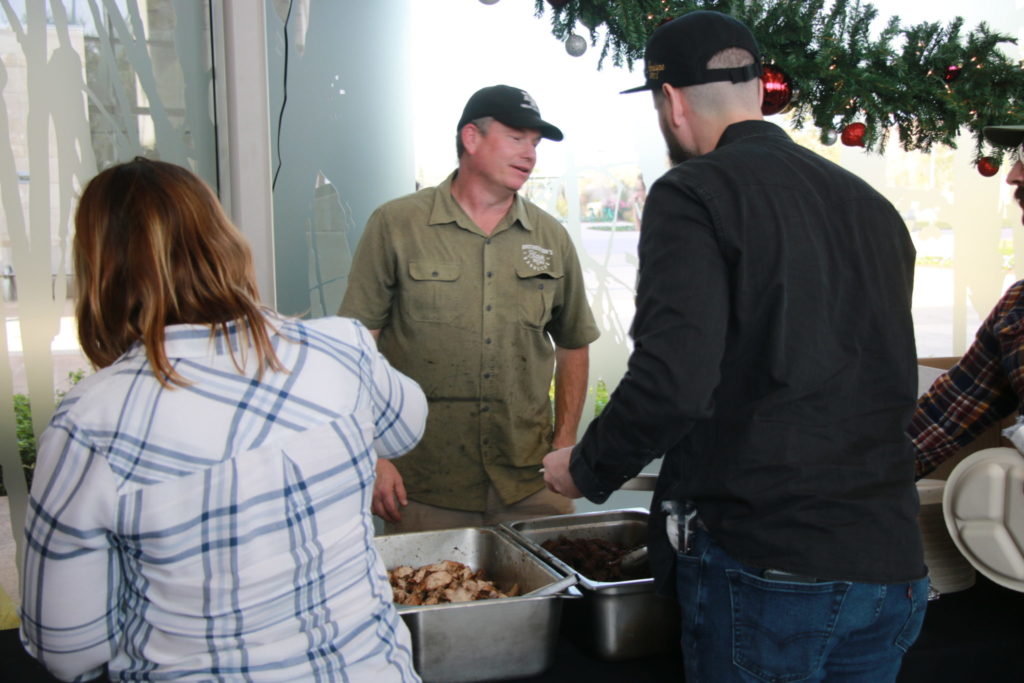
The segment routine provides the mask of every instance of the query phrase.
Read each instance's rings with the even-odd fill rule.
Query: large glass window
[[[456,165],[453,138],[462,105],[478,87],[504,82],[524,88],[534,96],[545,118],[564,130],[564,142],[542,141],[534,174],[525,191],[537,203],[562,220],[575,239],[588,282],[590,299],[603,334],[591,348],[591,392],[587,412],[597,405],[622,375],[631,344],[626,332],[632,316],[638,232],[634,221],[646,188],[667,169],[666,156],[649,94],[619,95],[620,91],[644,81],[639,65],[633,73],[608,63],[598,72],[599,45],[574,58],[550,33],[550,17],[534,18],[531,8],[515,2],[480,3],[437,0],[414,5],[414,61],[416,169],[418,184],[431,186],[444,178]],[[914,312],[919,357],[959,355],[970,344],[977,326],[1007,286],[1022,276],[1020,210],[1004,182],[1009,164],[995,177],[981,177],[973,164],[974,139],[963,137],[957,150],[940,147],[930,153],[904,152],[894,143],[879,154],[837,144],[824,146],[815,127],[795,131],[784,116],[771,117],[798,141],[864,177],[893,202],[906,221],[918,250]],[[1024,6],[999,0],[981,0],[968,6],[948,0],[877,0],[879,29],[891,15],[899,15],[905,24],[963,18],[968,29],[986,21],[993,30],[1016,37],[1024,31]],[[645,503],[637,494],[619,492],[606,505],[616,507]],[[1015,45],[1003,45],[1009,57],[1018,57]]]
[[[48,423],[58,395],[91,367],[79,350],[73,315],[73,277],[70,254],[76,200],[84,184],[101,168],[141,155],[155,157],[188,167],[217,187],[210,37],[210,8],[207,2],[188,0],[0,0],[0,141],[0,184],[0,298],[5,324],[0,327],[0,465],[10,505],[0,505],[20,540],[26,490],[23,470],[30,475],[35,438]],[[18,594],[9,537],[0,533],[0,587],[13,596]]]
[[[351,259],[367,218],[379,203],[414,190],[412,124],[414,113],[409,65],[413,62],[410,5],[420,6],[432,3],[391,0],[376,2],[338,2],[334,0],[266,0],[273,178],[274,245],[277,309],[286,314],[316,317],[336,314],[344,292]]]
[[[563,129],[567,137],[562,143],[542,142],[534,178],[525,191],[539,204],[562,219],[577,241],[591,288],[591,298],[606,333],[596,345],[595,375],[613,383],[620,374],[627,342],[623,334],[631,317],[637,231],[631,224],[645,188],[668,167],[648,94],[618,95],[620,90],[643,82],[640,67],[633,74],[606,61],[601,72],[596,67],[601,46],[589,47],[582,57],[572,57],[550,33],[550,16],[538,19],[520,3],[502,2],[491,4],[438,0],[415,5],[415,78],[417,181],[427,185],[438,182],[455,166],[453,131],[466,98],[478,87],[503,82],[523,87],[533,95],[545,116]],[[939,146],[930,153],[903,152],[895,142],[879,154],[839,145],[822,146],[817,128],[794,130],[783,115],[771,119],[787,128],[794,138],[864,177],[891,200],[904,216],[918,250],[914,309],[919,357],[958,355],[966,349],[978,324],[1008,285],[1024,273],[1017,256],[1022,240],[1020,210],[1004,182],[1009,164],[995,177],[981,177],[973,163],[973,139],[964,137],[956,150]],[[1024,6],[999,0],[981,0],[968,6],[948,0],[877,0],[879,29],[890,15],[899,15],[905,24],[963,18],[968,29],[985,22],[996,31],[1016,37],[1024,32]],[[1009,57],[1017,57],[1018,47],[1002,45]]]
[[[646,189],[667,167],[649,95],[618,95],[642,80],[639,69],[596,68],[599,48],[574,58],[551,36],[548,18],[534,18],[532,3],[449,0],[340,3],[333,0],[264,0],[269,74],[277,297],[282,312],[316,316],[334,313],[340,301],[353,251],[369,213],[383,201],[443,179],[455,167],[454,128],[468,95],[483,86],[506,82],[530,91],[546,117],[566,131],[564,142],[543,141],[528,196],[562,220],[577,243],[602,337],[592,348],[590,412],[621,375],[628,355],[636,266],[637,221]],[[69,250],[75,199],[85,181],[104,166],[139,154],[152,155],[190,167],[216,186],[209,3],[196,0],[0,0],[0,124],[9,142],[0,146],[0,297],[6,323],[0,330],[0,459],[11,497],[24,496],[17,448],[47,423],[57,393],[67,388],[68,373],[89,368],[77,349],[72,313]],[[1021,217],[1001,173],[983,179],[972,166],[970,139],[957,150],[938,148],[930,154],[905,153],[892,146],[881,155],[818,142],[818,130],[792,131],[796,138],[868,179],[894,202],[905,218],[919,250],[914,316],[920,356],[956,355],[965,349],[978,323],[1008,284],[1020,277]],[[984,20],[1001,33],[1022,35],[1024,7],[1004,0],[980,0],[968,6],[948,0],[875,0],[881,18],[898,13],[906,23],[964,17],[969,28]],[[609,504],[626,507],[632,500],[616,497]]]

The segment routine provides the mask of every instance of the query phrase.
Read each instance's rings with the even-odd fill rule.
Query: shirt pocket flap
[[[564,276],[564,272],[556,263],[539,270],[525,263],[520,263],[516,265],[516,273],[517,277],[523,279],[541,277],[556,279],[560,279]]]
[[[448,282],[458,280],[460,273],[459,263],[445,263],[414,261],[409,262],[409,275],[413,280],[426,281],[441,281]]]

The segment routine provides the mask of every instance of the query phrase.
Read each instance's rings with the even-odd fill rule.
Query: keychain
[[[697,513],[696,506],[690,501],[686,501],[682,506],[676,501],[666,501],[661,502],[661,509],[666,515],[666,530],[670,544],[679,552],[686,554],[691,550]]]

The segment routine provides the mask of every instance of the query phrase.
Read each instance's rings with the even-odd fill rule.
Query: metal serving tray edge
[[[678,604],[655,594],[653,578],[616,582],[593,581],[582,575],[541,547],[539,542],[562,534],[576,538],[594,536],[631,543],[646,541],[649,513],[646,508],[627,508],[619,510],[600,511],[511,522],[503,526],[503,531],[516,539],[519,544],[562,573],[576,573],[584,600],[566,603],[561,632],[601,660],[620,661],[679,650],[680,624]]]
[[[562,615],[562,598],[583,598],[580,592],[571,586],[563,594],[527,596],[446,604],[396,607],[412,636],[414,665],[424,681],[440,683],[472,682],[532,676],[546,670],[552,663]],[[525,592],[549,586],[563,578],[560,573],[493,526],[467,528],[376,536],[374,542],[386,568],[401,564],[419,566],[445,560],[464,562],[475,569],[483,568],[491,580],[506,591],[513,581]]]
[[[606,528],[628,522],[640,522],[646,527],[649,514],[647,508],[624,508],[619,510],[578,513],[503,523],[498,525],[498,529],[565,576],[575,574],[579,579],[578,587],[589,591],[614,594],[640,592],[649,592],[653,590],[653,578],[648,577],[615,582],[605,582],[593,580],[580,573],[540,545],[529,535],[543,532],[551,536],[566,534],[579,537],[588,530]]]

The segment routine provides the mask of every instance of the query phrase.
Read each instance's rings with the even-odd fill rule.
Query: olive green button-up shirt
[[[388,202],[372,213],[357,249],[339,315],[354,317],[371,329],[380,329],[379,348],[395,367],[420,383],[429,400],[429,414],[424,438],[414,450],[395,461],[410,498],[424,503],[462,510],[483,511],[489,482],[493,484],[504,503],[511,504],[544,488],[539,463],[551,447],[552,419],[549,390],[554,364],[554,346],[577,348],[591,343],[599,334],[587,301],[580,265],[568,232],[552,217],[517,194],[509,213],[490,235],[483,233],[450,195],[454,173],[440,185]]]

